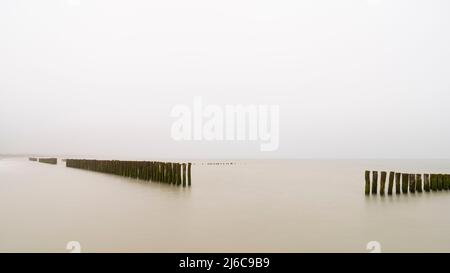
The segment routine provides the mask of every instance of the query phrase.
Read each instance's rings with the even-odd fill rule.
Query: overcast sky
[[[122,1],[112,0],[1,0],[0,5],[0,153],[31,153],[93,155],[150,158],[338,158],[450,158],[450,0],[294,0],[290,1],[238,0],[217,1],[209,0]],[[174,119],[169,114],[175,104],[192,105],[194,96],[202,96],[206,103],[221,105],[228,104],[277,104],[280,108],[280,135],[279,150],[261,153],[258,142],[238,142],[174,141],[169,134]]]

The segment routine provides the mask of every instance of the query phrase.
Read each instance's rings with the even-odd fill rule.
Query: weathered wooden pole
[[[425,192],[429,192],[430,190],[430,178],[429,174],[424,174],[424,188]]]
[[[164,179],[164,162],[160,162],[160,172],[161,170],[160,175],[160,182],[164,183],[165,182]]]
[[[175,163],[172,163],[171,166],[171,179],[170,184],[176,184],[176,168]]]
[[[445,180],[444,184],[444,188],[445,190],[449,190],[450,188],[450,175],[446,174],[444,176],[444,182]]]
[[[156,176],[155,180],[158,182],[160,182],[161,174],[160,175],[161,169],[160,162],[156,162]]]
[[[152,172],[151,166],[151,162],[147,162],[147,181],[151,181],[151,170]]]
[[[170,178],[171,174],[171,171],[170,166],[171,168],[171,164],[172,163],[168,162],[166,164],[166,177],[165,181],[166,183],[170,183],[171,177]]]
[[[166,167],[167,169],[166,173],[167,173],[166,183],[170,184],[172,180],[172,164],[173,163],[169,162]]]
[[[177,163],[178,178],[177,182],[177,186],[180,186],[182,183],[182,173],[181,164],[179,163]]]
[[[402,173],[402,192],[403,194],[407,194],[408,192],[408,184],[409,184],[408,182],[409,178],[408,174],[406,174]]]
[[[188,186],[191,186],[191,167],[192,163],[188,163]]]
[[[380,195],[384,196],[385,192],[385,188],[387,172],[386,171],[382,171],[381,173],[380,190]]]
[[[441,191],[443,187],[442,186],[442,180],[443,176],[442,174],[438,174],[437,177],[437,187],[438,191]]]
[[[154,173],[155,169],[154,166],[154,162],[150,162],[150,180],[153,181],[154,181]]]
[[[169,162],[167,163],[166,164],[166,183],[168,183],[169,184],[171,180],[171,163]]]
[[[159,170],[160,172],[159,177],[159,181],[160,183],[164,183],[164,162],[159,162]]]
[[[422,175],[420,174],[416,174],[416,191],[420,193],[422,193]]]
[[[142,168],[141,166],[143,174],[142,176],[144,181],[145,181],[149,180],[146,178],[148,178],[147,173],[147,168],[148,166],[146,161],[144,161],[140,164],[142,164]]]
[[[389,178],[388,191],[388,195],[392,195],[393,193],[394,175],[395,176],[394,172],[391,171],[389,174]]]
[[[172,173],[172,168],[171,170],[172,164],[170,162],[166,164],[166,183],[169,184],[170,184],[172,179],[171,177]]]
[[[166,183],[170,185],[171,184],[173,184],[173,179],[175,179],[173,171],[173,163],[169,163],[168,165],[167,163],[166,179]]]
[[[165,184],[167,181],[166,182],[167,177],[166,170],[167,172],[166,166],[167,166],[166,162],[162,162],[162,180]]]
[[[161,182],[161,166],[160,162],[157,162],[157,170],[156,177],[156,181]]]
[[[437,175],[435,174],[431,174],[431,190],[433,191],[437,191]]]
[[[143,167],[144,167],[142,162],[138,162],[138,176],[139,180],[144,180],[144,176]]]
[[[176,165],[176,163],[172,163],[171,166],[171,170],[170,168],[171,174],[171,179],[169,183],[172,185],[172,184],[175,185],[177,180]]]
[[[127,176],[130,178],[132,178],[133,174],[132,162],[128,161],[127,160],[128,174]]]
[[[156,178],[157,166],[156,162],[152,162],[152,181],[156,182]]]
[[[133,178],[137,179],[138,177],[138,166],[137,162],[132,162],[133,170]]]
[[[401,180],[401,173],[395,173],[395,180],[396,188],[395,186],[396,192],[396,194],[400,194],[401,192],[400,182]]]
[[[372,195],[376,195],[377,193],[378,176],[378,171],[372,171]]]
[[[411,193],[415,193],[415,175],[413,174],[409,174],[409,192]]]
[[[186,178],[186,163],[184,163],[182,164],[183,174],[183,181],[182,183],[183,187],[186,187],[186,181],[187,183]]]
[[[365,194],[368,195],[370,194],[370,172],[371,171],[367,170],[365,172]]]
[[[164,168],[164,172],[163,177],[164,183],[169,183],[169,164],[166,162],[163,163]]]
[[[143,174],[142,175],[144,181],[147,181],[148,179],[147,173],[148,167],[147,162],[143,161],[145,162],[142,162],[142,167],[141,165],[142,171]]]

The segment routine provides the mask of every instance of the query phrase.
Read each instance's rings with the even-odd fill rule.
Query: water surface
[[[57,166],[29,161],[25,158],[1,158],[0,163],[0,251],[66,252],[66,242],[79,241],[83,252],[252,252],[365,252],[368,241],[379,241],[383,252],[450,251],[450,217],[447,212],[450,205],[450,191],[382,197],[364,195],[364,169],[420,173],[425,172],[450,172],[450,160],[291,160],[269,161],[238,161],[233,165],[207,165],[205,161],[193,161],[192,188],[173,187],[165,184],[142,182],[132,179],[65,167],[61,161]]]

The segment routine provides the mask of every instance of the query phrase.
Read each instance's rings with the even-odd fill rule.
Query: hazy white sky
[[[27,153],[70,154],[159,158],[163,157],[294,158],[441,158],[450,156],[450,2],[446,0],[294,0],[290,1],[236,0],[219,1],[177,0],[154,1],[80,0],[1,0],[0,5],[0,153]],[[176,142],[170,136],[171,119],[170,112],[174,104],[191,104],[195,95],[201,95],[208,104],[280,104],[280,147],[276,152],[261,152],[257,142],[217,142],[195,141]]]

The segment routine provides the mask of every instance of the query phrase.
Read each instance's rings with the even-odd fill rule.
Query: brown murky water
[[[364,197],[364,169],[395,170],[409,172],[450,172],[450,160],[336,160],[236,161],[237,165],[204,165],[198,161],[193,168],[193,188],[183,188],[154,183],[147,183],[121,177],[68,168],[60,163],[56,166],[33,162],[23,158],[2,158],[0,162],[0,251],[68,252],[65,245],[70,241],[79,241],[83,252],[305,252],[368,252],[366,246],[369,241],[379,241],[383,252],[450,251],[450,191],[386,197]]]

